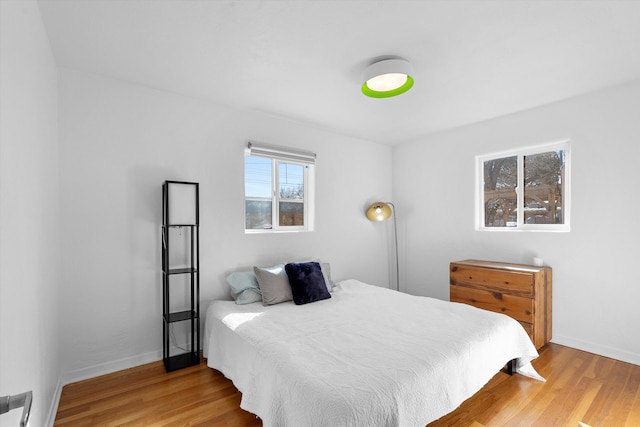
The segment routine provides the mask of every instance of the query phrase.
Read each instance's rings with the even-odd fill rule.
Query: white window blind
[[[308,151],[268,144],[253,142],[248,143],[249,154],[252,156],[264,157],[281,160],[299,162],[309,164],[315,164],[316,154],[312,152]]]

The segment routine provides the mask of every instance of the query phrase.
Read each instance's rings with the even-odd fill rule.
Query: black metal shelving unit
[[[199,184],[194,182],[176,181],[165,181],[162,187],[163,222],[162,227],[163,322],[163,361],[167,372],[199,364],[200,356],[199,245]],[[171,330],[178,325],[186,325],[186,328],[182,327],[183,336],[177,337]],[[183,347],[171,340],[184,339]],[[175,294],[187,295],[175,302]],[[195,206],[184,206],[192,202]]]

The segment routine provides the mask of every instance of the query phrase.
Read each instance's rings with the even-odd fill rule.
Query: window
[[[570,170],[569,141],[476,157],[478,195],[477,208],[477,230],[512,230],[569,231]]]
[[[313,201],[315,154],[309,152],[270,145],[251,142],[245,152],[245,233],[280,231],[313,231]]]

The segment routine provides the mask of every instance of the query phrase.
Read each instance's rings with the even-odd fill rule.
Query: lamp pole
[[[370,205],[366,212],[367,218],[372,221],[384,221],[393,215],[394,233],[395,260],[396,262],[396,290],[399,291],[399,267],[398,244],[397,232],[396,209],[395,205],[391,202],[375,202]]]
[[[395,205],[391,202],[385,202],[393,208],[394,237],[395,256],[396,264],[396,290],[399,291],[399,266],[398,247],[397,228],[396,213],[396,209]]]

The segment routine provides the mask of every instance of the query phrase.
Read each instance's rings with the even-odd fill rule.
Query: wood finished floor
[[[509,376],[502,372],[495,375],[484,388],[453,412],[430,424],[429,427],[442,426],[570,426],[591,427],[640,426],[640,366],[626,363],[554,344],[549,344],[540,350],[540,356],[534,363],[535,369],[548,380],[544,383],[517,375]],[[197,366],[166,374],[161,361],[68,385],[63,388],[56,419],[55,426],[219,426],[242,427],[262,426],[261,420],[239,408],[240,394],[230,381],[217,371],[208,368],[204,362]]]

